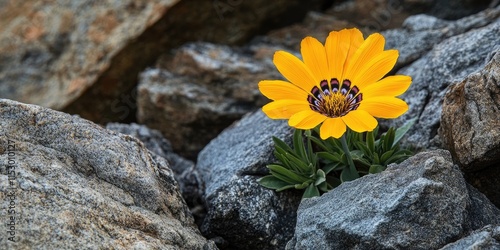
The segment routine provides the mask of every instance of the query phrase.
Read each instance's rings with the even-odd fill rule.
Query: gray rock
[[[415,117],[418,117],[418,121],[408,133],[408,136],[404,142],[407,146],[419,149],[441,147],[437,133],[440,123],[442,102],[448,86],[453,83],[461,80],[467,75],[484,67],[487,57],[498,44],[497,34],[500,34],[500,19],[484,27],[475,29],[462,34],[451,37],[434,46],[427,54],[401,70],[397,73],[408,75],[413,78],[413,82],[408,91],[404,93],[401,97],[409,104],[410,108],[408,112],[400,118],[396,120],[387,120],[380,122],[384,126],[399,126],[405,122]]]
[[[109,123],[105,126],[108,129],[135,137],[142,141],[148,150],[164,158],[168,161],[170,169],[172,169],[175,178],[179,185],[182,196],[191,210],[191,212],[197,224],[200,224],[206,214],[201,197],[203,193],[203,186],[199,185],[202,183],[193,162],[184,158],[173,152],[170,142],[164,138],[160,131],[148,128],[147,126],[133,123],[131,124]]]
[[[0,249],[95,249],[100,248],[133,249],[216,249],[214,243],[206,240],[199,232],[181,195],[173,174],[165,160],[147,150],[142,142],[133,137],[110,131],[81,118],[37,106],[0,99],[0,152],[1,180],[0,191],[3,197],[14,196],[15,243],[2,240]],[[9,218],[6,209],[1,209],[1,218]],[[3,232],[7,231],[7,223],[2,223],[1,228]]]
[[[180,156],[173,151],[171,144],[168,140],[164,138],[160,131],[148,128],[147,126],[134,123],[130,124],[112,123],[108,123],[105,128],[125,134],[130,135],[142,141],[148,150],[164,158],[168,161],[170,169],[174,172],[176,178],[186,171],[194,166],[194,163]]]
[[[259,93],[257,83],[264,79],[276,79],[280,78],[277,71],[268,70],[272,66],[265,62],[258,60],[238,49],[226,46],[200,42],[185,45],[177,50],[171,58],[165,58],[160,62],[158,68],[147,70],[141,74],[138,90],[138,110],[137,117],[140,122],[160,131],[172,142],[174,150],[182,155],[194,160],[199,152],[210,140],[214,138],[225,128],[248,112],[254,111],[267,102],[266,98]]]
[[[500,249],[500,226],[496,225],[489,225],[475,231],[468,236],[461,239],[453,243],[447,245],[439,250],[474,250],[472,249],[491,250]]]
[[[217,239],[220,246],[224,246],[230,249],[282,249],[293,234],[293,227],[296,217],[296,210],[301,198],[300,192],[289,192],[277,193],[273,190],[265,189],[256,182],[257,178],[269,173],[265,166],[273,161],[273,154],[274,146],[271,137],[275,136],[288,142],[291,138],[291,130],[285,121],[277,121],[267,118],[260,110],[245,117],[227,129],[205,147],[200,154],[198,159],[197,168],[203,179],[205,187],[205,201],[207,205],[207,216],[202,226],[202,231],[207,237]]]
[[[486,198],[467,186],[457,166],[453,165],[450,153],[442,149],[418,154],[398,165],[390,165],[385,172],[374,175],[368,175],[356,180],[344,183],[335,189],[319,197],[305,200],[300,204],[294,238],[287,245],[287,249],[435,249],[441,247],[474,230],[489,224],[500,222],[500,211],[490,204],[479,211],[473,210],[489,203]]]

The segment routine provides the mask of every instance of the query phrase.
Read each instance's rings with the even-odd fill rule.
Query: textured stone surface
[[[401,96],[409,105],[410,110],[397,120],[386,120],[381,123],[386,126],[399,126],[408,120],[417,117],[418,121],[408,133],[409,137],[403,142],[408,146],[420,149],[437,147],[441,147],[437,133],[440,123],[442,102],[448,86],[456,81],[460,81],[469,74],[483,68],[487,61],[486,59],[498,44],[497,34],[500,32],[500,19],[496,19],[493,23],[483,27],[471,30],[465,33],[448,38],[436,45],[425,55],[408,66],[400,70],[398,73],[408,75],[412,77],[413,82],[408,91]]]
[[[289,192],[277,193],[273,190],[265,189],[256,182],[257,178],[268,173],[265,165],[272,162],[272,152],[274,148],[271,137],[275,136],[282,139],[291,140],[291,130],[284,121],[269,120],[260,110],[245,117],[223,132],[206,146],[200,154],[196,168],[203,178],[205,189],[205,202],[207,206],[207,216],[202,226],[202,232],[208,238],[216,239],[219,245],[232,249],[282,249],[293,234],[293,226],[295,222],[297,207],[301,197],[300,193]]]
[[[487,195],[489,199],[498,206],[500,206],[500,192],[497,187],[500,180],[500,87],[500,46],[498,46],[489,63],[480,71],[470,75],[463,80],[451,86],[444,98],[443,109],[441,117],[441,126],[439,130],[444,146],[449,149],[457,163],[466,174],[467,180],[478,189]]]
[[[439,130],[444,144],[450,151],[464,171],[469,172],[480,170],[494,164],[500,164],[500,47],[500,43],[497,50],[489,63],[479,72],[469,75],[462,81],[450,87],[444,98],[443,107],[443,111],[441,117],[441,126]]]
[[[393,28],[398,28],[401,24],[408,16],[422,13],[444,19],[458,19],[462,17],[467,16],[480,11],[488,7],[491,1],[487,0],[474,1],[472,0],[442,0],[438,1],[420,0],[403,1],[395,0],[379,0],[375,1],[369,0],[351,0],[335,5],[328,13],[335,15],[340,19],[347,20],[354,23],[356,27],[366,28],[372,31],[378,31]]]
[[[6,240],[0,242],[2,249],[90,249],[105,248],[128,249],[216,249],[215,245],[201,236],[181,195],[173,174],[165,160],[155,154],[150,153],[140,141],[130,136],[113,132],[80,118],[34,105],[29,105],[2,99],[0,103],[0,189],[3,202],[14,193],[15,201],[16,244]],[[1,209],[1,218],[8,218],[7,209]],[[1,230],[7,232],[6,223],[2,223]]]
[[[108,0],[104,1],[85,1],[6,1],[0,11],[2,18],[0,25],[0,98],[7,98],[29,103],[37,104],[57,109],[63,108],[74,100],[93,84],[107,70],[111,67],[113,58],[135,38],[141,34],[158,20],[178,1],[170,0],[156,0],[144,2],[139,2],[131,0],[119,1]],[[128,63],[123,60],[122,64]]]
[[[77,113],[84,117],[104,124],[109,121],[116,121],[133,120],[136,108],[136,94],[135,89],[138,74],[147,66],[152,65],[159,55],[188,41],[195,41],[202,40],[230,44],[241,43],[258,33],[262,33],[274,27],[288,24],[302,19],[308,9],[317,9],[323,4],[324,0],[316,0],[307,2],[295,0],[291,1],[281,0],[270,3],[266,1],[169,1],[163,0],[162,4],[145,3],[128,1],[128,2],[107,0],[113,5],[125,6],[135,14],[135,6],[143,7],[150,11],[154,11],[156,22],[148,22],[148,28],[141,33],[132,35],[124,47],[116,46],[117,51],[116,55],[112,55],[112,61],[108,68],[103,72],[92,86],[88,88],[73,102],[66,106],[63,110],[70,113]],[[100,9],[99,5],[89,1],[84,3]],[[135,25],[127,30],[130,34]],[[100,103],[96,104],[95,99],[101,99]],[[80,16],[82,20],[88,16]],[[138,20],[135,24],[141,24]],[[166,2],[168,8],[164,7]]]
[[[444,150],[437,150],[418,154],[398,165],[392,165],[384,172],[374,175],[368,175],[356,180],[344,183],[332,191],[320,197],[304,200],[299,207],[296,228],[294,237],[287,245],[287,249],[436,249],[454,241],[458,238],[486,225],[500,222],[500,211],[496,208],[482,195],[467,185],[457,166],[453,165],[450,153]]]
[[[468,236],[461,239],[453,243],[447,245],[439,250],[461,250],[468,249],[466,250],[479,249],[492,249],[490,250],[500,249],[500,226],[496,225],[489,225],[473,232]]]
[[[204,43],[192,43],[179,48],[172,57],[163,59],[159,64],[159,68],[147,70],[141,74],[140,83],[138,91],[138,120],[152,128],[160,130],[173,144],[174,150],[191,159],[195,159],[198,153],[210,140],[214,138],[225,128],[248,112],[256,110],[266,102],[266,98],[262,96],[258,90],[257,83],[263,79],[279,79],[278,71],[268,69],[273,66],[268,62],[257,60],[251,55],[243,53],[242,49],[233,49],[227,46]]]
[[[199,175],[194,167],[195,165],[192,161],[185,159],[174,152],[169,141],[164,138],[160,131],[151,129],[144,125],[134,124],[108,123],[106,128],[114,131],[133,136],[141,140],[150,151],[164,158],[168,161],[170,169],[172,169],[175,178],[178,184],[183,197],[191,211],[196,223],[200,224],[206,213],[201,198],[203,191],[203,187],[199,185],[201,183]]]

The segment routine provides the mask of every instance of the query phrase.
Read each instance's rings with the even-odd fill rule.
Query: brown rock
[[[489,197],[496,205],[500,206],[500,193],[498,189],[498,181],[500,177],[500,65],[500,53],[497,49],[488,64],[480,72],[469,75],[466,79],[459,83],[451,86],[444,99],[441,121],[441,126],[439,130],[443,143],[451,152],[455,160],[467,175],[470,182]]]
[[[0,15],[2,19],[0,23],[0,97],[36,104],[57,109],[62,109],[77,98],[92,85],[108,70],[127,64],[122,61],[115,61],[117,54],[164,15],[178,1],[156,0],[141,3],[132,0],[118,1],[9,1],[0,8]]]

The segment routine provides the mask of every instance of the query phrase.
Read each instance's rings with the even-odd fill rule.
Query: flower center
[[[310,94],[307,98],[311,109],[324,115],[331,118],[340,117],[345,115],[351,111],[358,108],[362,99],[362,93],[359,93],[359,89],[355,86],[351,86],[351,81],[345,79],[340,86],[338,79],[334,78],[330,82],[330,86],[326,80],[321,81],[320,84],[321,89],[315,86],[311,90]]]

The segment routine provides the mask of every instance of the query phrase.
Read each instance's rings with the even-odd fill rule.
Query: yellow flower
[[[266,80],[259,82],[259,88],[263,95],[273,100],[262,108],[263,112],[272,119],[287,119],[290,126],[300,129],[311,129],[322,123],[320,130],[320,138],[325,139],[330,137],[339,138],[345,133],[347,125],[351,130],[358,132],[372,131],[377,125],[377,120],[373,117],[384,118],[397,118],[408,110],[408,105],[402,100],[396,97],[406,91],[412,82],[409,76],[399,75],[384,77],[394,66],[398,57],[398,50],[384,50],[385,39],[380,33],[375,33],[364,39],[362,33],[356,28],[330,32],[324,46],[316,39],[312,37],[307,37],[302,40],[301,47],[302,61],[290,53],[283,51],[276,51],[273,61],[278,70],[289,82],[280,80]]]

